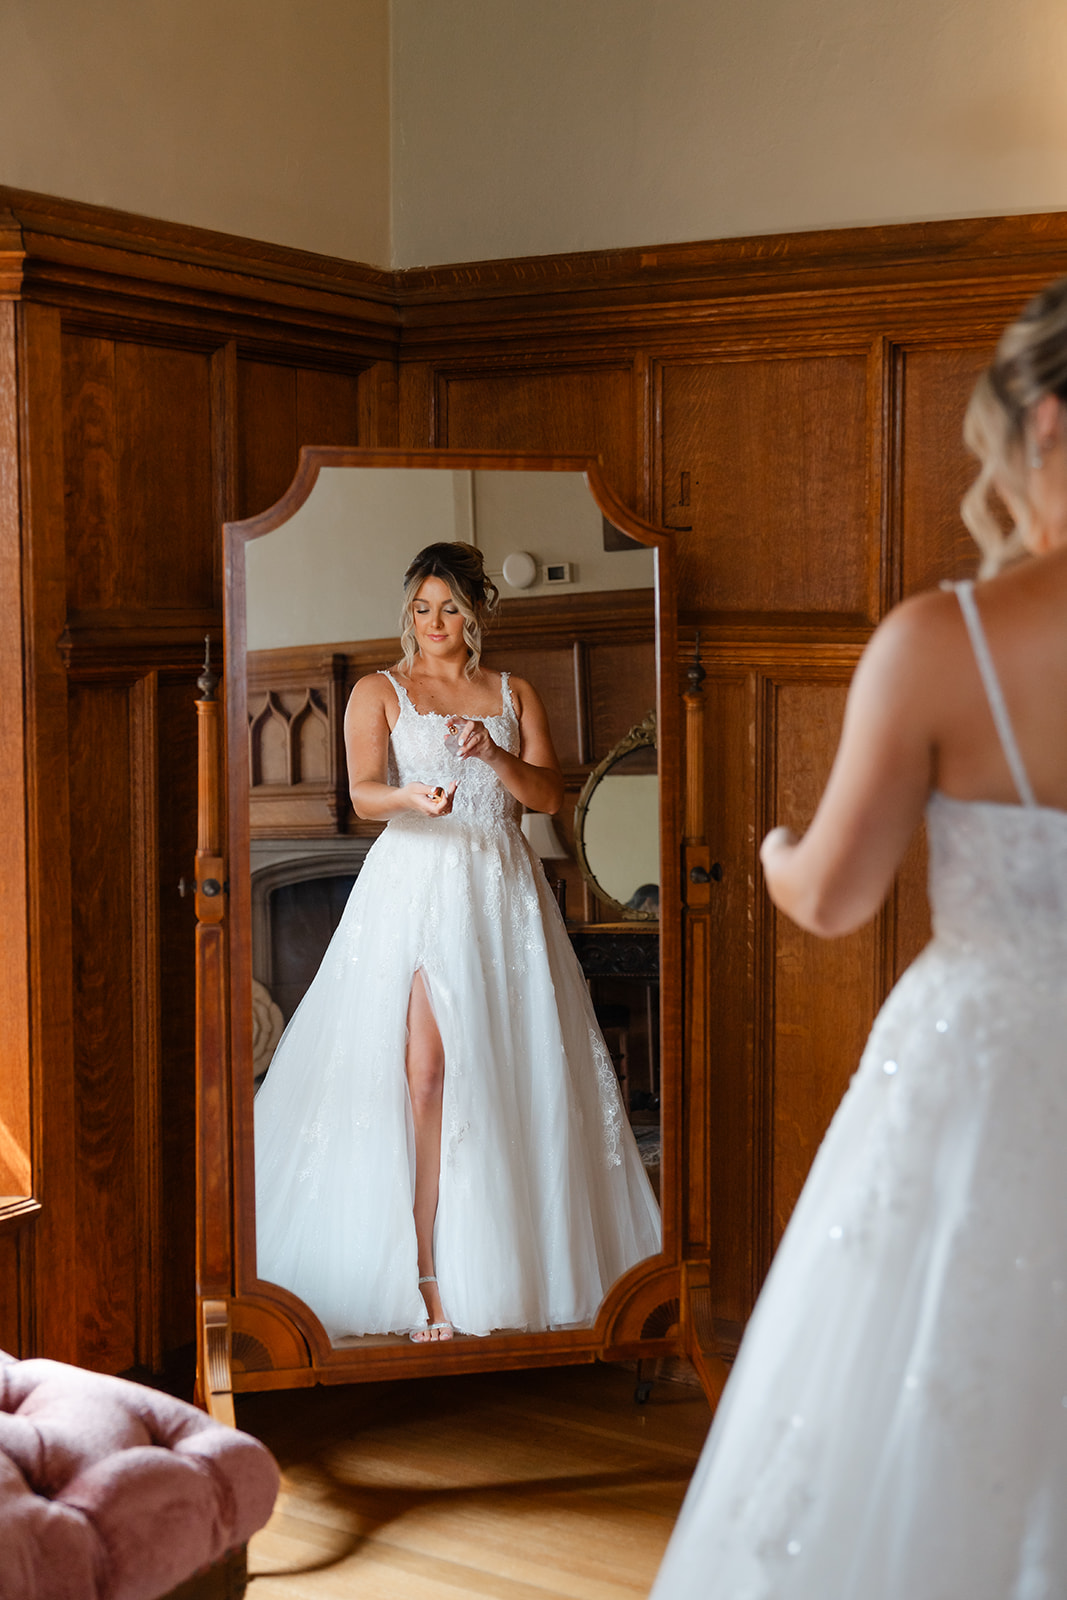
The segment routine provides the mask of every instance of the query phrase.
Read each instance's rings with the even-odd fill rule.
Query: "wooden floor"
[[[342,1596],[369,1600],[555,1600],[633,1600],[647,1595],[709,1423],[709,1411],[700,1391],[684,1384],[657,1382],[646,1405],[633,1403],[634,1373],[621,1367],[588,1366],[239,1397],[236,1421],[270,1445],[283,1468],[283,1486],[273,1517],[249,1545],[249,1600],[319,1600]]]

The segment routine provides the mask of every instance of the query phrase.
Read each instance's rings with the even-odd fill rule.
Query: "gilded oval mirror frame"
[[[223,703],[226,743],[222,778],[213,801],[206,701],[201,701],[201,844],[197,865],[230,880],[229,904],[207,904],[198,931],[198,1278],[200,1389],[211,1410],[226,1416],[235,1391],[501,1368],[681,1353],[681,1062],[679,827],[680,713],[675,688],[677,649],[671,535],[637,518],[616,500],[593,457],[446,450],[407,451],[305,446],[294,482],[278,504],[256,517],[225,526],[226,677]],[[356,1346],[331,1343],[315,1313],[287,1290],[256,1277],[254,1200],[252,987],[246,581],[246,546],[288,522],[305,505],[323,468],[367,468],[484,473],[568,473],[582,476],[603,519],[656,551],[655,608],[657,722],[662,790],[660,809],[662,1142],[662,1250],[637,1264],[609,1290],[591,1326],[538,1333],[509,1332],[425,1346],[392,1336],[362,1338]],[[224,790],[225,816],[209,814]]]
[[[653,760],[651,773],[633,758],[657,749],[656,714],[652,709],[641,722],[634,724],[591,771],[579,796],[574,817],[575,847],[580,871],[598,900],[625,921],[657,922],[659,918],[659,827],[658,771]],[[653,843],[646,840],[642,805],[618,806],[610,828],[604,826],[605,844],[600,852],[595,851],[592,823],[597,819],[591,815],[595,801],[603,801],[609,781],[622,782],[619,767],[639,778],[654,777],[656,836]],[[631,858],[635,865],[616,860],[605,862],[605,851],[612,856],[624,850],[636,825],[640,834]],[[652,880],[639,867],[645,861],[657,871]],[[645,793],[639,797],[648,805]]]

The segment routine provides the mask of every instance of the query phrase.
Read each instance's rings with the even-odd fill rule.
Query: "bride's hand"
[[[436,817],[447,815],[452,811],[457,785],[453,783],[447,788],[416,783],[406,785],[403,792],[406,796],[409,808],[427,816]]]
[[[462,759],[475,757],[491,764],[498,752],[499,748],[481,721],[469,720],[457,725],[458,741],[455,746],[456,752]]]

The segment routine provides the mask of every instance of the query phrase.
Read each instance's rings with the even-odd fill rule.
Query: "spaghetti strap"
[[[396,679],[388,669],[378,669],[378,674],[387,678],[396,693],[400,708],[402,711],[406,702],[410,704],[410,699],[405,688]]]
[[[1036,800],[1016,740],[974,596],[972,579],[952,585],[958,598],[1002,749],[1018,794],[1024,806],[1036,807]]]

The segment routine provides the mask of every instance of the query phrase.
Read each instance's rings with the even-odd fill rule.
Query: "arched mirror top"
[[[628,731],[590,773],[577,802],[574,824],[575,846],[580,870],[596,898],[623,921],[657,922],[659,917],[660,844],[660,803],[655,711],[651,711]]]

